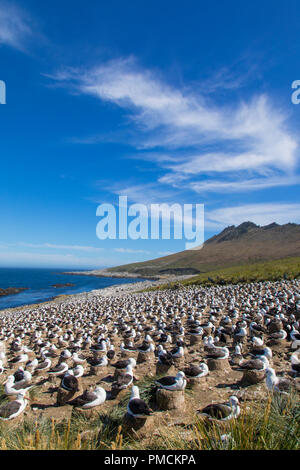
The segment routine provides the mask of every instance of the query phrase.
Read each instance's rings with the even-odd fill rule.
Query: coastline
[[[141,291],[153,287],[157,287],[168,282],[174,282],[183,280],[194,276],[191,275],[184,275],[180,276],[172,275],[167,276],[162,276],[158,279],[145,280],[124,284],[116,284],[106,287],[76,294],[64,294],[58,295],[47,301],[33,304],[28,304],[15,307],[7,308],[0,310],[0,314],[13,313],[13,312],[33,310],[38,308],[50,306],[54,304],[71,303],[78,301],[87,300],[96,297],[117,297],[140,292]],[[74,272],[73,275],[82,275],[82,272]],[[85,274],[91,276],[96,274]],[[109,275],[108,275],[104,277],[114,277]],[[122,276],[113,276],[117,278]],[[131,276],[127,276],[128,279]],[[89,273],[89,271],[85,272]]]
[[[60,274],[75,275],[80,275],[98,277],[124,278],[128,279],[143,278],[147,277],[149,279],[153,280],[157,280],[166,279],[166,276],[160,275],[151,276],[151,275],[147,276],[144,276],[137,273],[130,273],[126,271],[120,272],[114,272],[110,271],[107,269],[103,269],[99,270],[79,271],[67,271]]]

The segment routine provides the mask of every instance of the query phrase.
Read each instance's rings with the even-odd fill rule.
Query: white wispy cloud
[[[38,244],[22,242],[17,242],[15,243],[11,243],[1,244],[0,246],[8,248],[11,247],[23,247],[37,249],[46,248],[44,249],[64,250],[77,251],[90,252],[94,252],[103,251],[103,248],[99,247],[88,246],[78,245],[66,245],[46,243]]]
[[[194,191],[198,193],[209,192],[222,193],[224,194],[234,192],[243,192],[256,191],[270,188],[275,187],[296,185],[300,184],[300,176],[294,176],[288,177],[284,176],[278,177],[266,177],[260,178],[256,178],[242,179],[234,181],[214,180],[206,180],[199,182],[191,182],[190,186]]]
[[[266,225],[275,222],[279,224],[284,224],[292,222],[295,223],[300,223],[300,204],[296,203],[287,204],[279,203],[258,203],[256,204],[247,204],[229,207],[224,207],[206,212],[206,219],[205,226],[209,228],[221,228],[230,225],[237,225],[249,220],[259,225]]]
[[[16,245],[32,248],[48,248],[52,249],[77,251],[90,252],[94,252],[103,251],[103,248],[99,247],[88,246],[78,245],[63,245],[47,243],[41,244],[33,244],[20,242]]]
[[[167,172],[157,182],[176,186],[180,185],[197,192],[218,190],[217,182],[204,181],[205,177],[210,177],[215,174],[222,175],[224,190],[234,192],[244,190],[244,184],[250,179],[247,190],[294,184],[294,174],[298,161],[298,140],[288,128],[287,121],[288,116],[281,110],[272,105],[269,97],[263,94],[254,96],[247,102],[238,102],[228,105],[218,105],[191,87],[177,88],[168,84],[153,71],[141,69],[134,58],[130,57],[110,61],[88,70],[84,70],[65,68],[51,77],[57,81],[74,89],[79,93],[90,94],[103,101],[108,101],[128,111],[128,119],[136,127],[137,133],[136,147],[149,149],[146,156],[142,154],[141,158],[151,159]],[[165,150],[159,153],[155,152],[157,147],[161,147]],[[234,85],[238,87],[238,79]]]
[[[0,266],[14,266],[19,267],[20,265],[24,266],[33,267],[43,266],[68,268],[72,267],[77,268],[87,268],[92,267],[97,268],[107,266],[115,263],[115,260],[102,258],[88,257],[78,257],[71,253],[61,254],[53,254],[37,252],[34,253],[30,252],[16,252],[0,251]]]
[[[0,44],[7,45],[14,48],[24,51],[26,48],[26,41],[33,35],[30,18],[28,13],[12,2],[4,1],[0,1]]]
[[[140,203],[144,204],[148,206],[150,200],[152,204],[153,203],[160,203],[168,201],[173,201],[176,195],[175,191],[169,188],[163,187],[156,183],[132,184],[129,182],[126,184],[118,182],[117,184],[109,185],[106,186],[106,189],[112,193],[119,196],[127,196],[128,201],[133,202]]]
[[[140,253],[145,254],[151,254],[151,252],[147,250],[138,249],[120,248],[114,248],[113,250],[114,252],[123,253],[131,253],[136,254]]]

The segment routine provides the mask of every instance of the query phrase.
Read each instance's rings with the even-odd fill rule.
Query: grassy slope
[[[210,271],[206,273],[201,274],[179,283],[178,284],[186,286],[199,284],[203,285],[224,284],[234,284],[242,282],[247,282],[274,281],[286,278],[287,279],[294,279],[300,277],[300,257],[294,258],[285,258],[279,260],[255,263]],[[174,287],[175,283],[170,283],[159,287],[162,288]],[[154,290],[158,288],[151,288]]]
[[[252,227],[245,229],[242,226],[247,224],[241,224],[241,226],[234,228],[230,227],[222,232],[218,235],[205,242],[204,246],[199,250],[179,252],[168,256],[144,262],[137,263],[133,263],[109,269],[109,271],[124,271],[146,275],[162,274],[165,272],[183,274],[203,273],[229,267],[249,264],[264,261],[276,260],[289,257],[300,257],[300,226],[295,224],[287,224],[283,226]]]

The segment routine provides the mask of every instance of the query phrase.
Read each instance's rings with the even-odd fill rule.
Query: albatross
[[[21,354],[17,356],[8,362],[11,364],[16,364],[23,363],[28,361],[28,354],[24,353],[26,354]]]
[[[138,351],[143,353],[154,352],[155,348],[153,344],[154,343],[147,342],[149,341],[144,341],[142,345],[138,348]]]
[[[292,332],[291,330],[290,337],[292,341],[293,341],[291,347],[293,350],[296,349],[298,349],[300,345],[300,334],[298,330],[296,330],[293,326]]]
[[[158,348],[158,362],[164,365],[169,366],[170,366],[174,364],[174,360],[172,355],[171,352],[167,351],[163,349],[162,345],[159,345]]]
[[[217,347],[215,346],[214,348],[210,349],[207,355],[207,358],[214,359],[220,359],[220,360],[228,358],[230,353],[229,354],[229,349],[226,347]]]
[[[114,367],[119,370],[125,370],[128,365],[132,365],[134,368],[136,365],[136,361],[134,358],[130,358],[128,359],[120,360],[113,364],[111,365]]]
[[[238,398],[235,396],[231,396],[228,402],[224,403],[215,404],[211,404],[202,409],[197,411],[200,414],[207,417],[212,420],[214,419],[222,421],[227,421],[233,418],[237,418],[240,414],[240,410]]]
[[[35,367],[35,371],[37,372],[46,370],[50,368],[51,366],[51,359],[47,358],[44,355],[43,358],[42,362],[39,362],[37,366]]]
[[[204,362],[197,365],[192,365],[184,369],[184,372],[187,377],[198,378],[208,375],[209,371],[208,366]]]
[[[69,368],[67,363],[65,362],[59,362],[56,366],[51,369],[50,369],[48,373],[53,376],[58,376],[64,374],[68,369]]]
[[[24,392],[24,393],[33,387],[33,385],[28,387],[24,388],[23,384],[20,386],[19,386],[14,383],[15,381],[14,377],[13,375],[9,375],[5,383],[4,388],[4,393],[9,396],[12,395],[17,395]]]
[[[17,395],[17,398],[13,401],[11,401],[0,407],[0,419],[5,421],[13,419],[20,415],[25,409],[27,405],[28,401],[25,397],[25,394],[27,390],[20,390]]]
[[[108,349],[107,356],[110,361],[111,360],[115,357],[115,350],[114,345],[111,345],[109,351]]]
[[[131,396],[127,406],[127,413],[131,416],[135,418],[145,418],[150,415],[152,411],[144,400],[140,399],[140,395],[138,386],[134,386],[132,387]]]
[[[119,375],[116,381],[112,383],[112,390],[122,390],[130,386],[133,380],[133,367],[130,363],[126,368],[126,372],[124,374],[122,373]]]
[[[72,370],[72,374],[77,378],[82,377],[84,373],[84,369],[82,365],[79,364],[75,366]]]
[[[170,351],[171,354],[173,358],[180,358],[184,357],[184,349],[183,347],[178,345],[178,346]]]
[[[72,356],[72,359],[73,361],[76,365],[86,363],[86,357],[82,355],[78,355],[77,351],[76,353],[75,351]]]
[[[297,389],[296,385],[295,381],[294,383],[291,379],[277,377],[274,369],[270,367],[266,369],[266,384],[269,391],[277,393],[281,393],[286,395],[294,389]]]
[[[19,388],[23,388],[24,386],[29,384],[32,378],[32,374],[29,371],[25,370],[21,367],[19,367],[17,371],[14,374],[15,386],[18,386]]]
[[[187,381],[185,377],[185,373],[183,371],[179,371],[176,376],[166,376],[161,378],[154,382],[159,387],[164,389],[173,391],[184,390],[186,386],[187,382]]]
[[[261,371],[266,369],[269,365],[269,363],[268,359],[264,356],[263,355],[259,358],[254,358],[247,361],[243,362],[240,363],[239,366],[242,370],[257,370]]]
[[[60,386],[62,388],[68,391],[72,391],[75,392],[79,390],[79,383],[77,378],[69,371],[68,370],[62,379]]]
[[[275,340],[279,341],[284,340],[287,338],[287,332],[283,329],[282,328],[279,332],[275,332],[269,335],[269,339],[271,340]]]
[[[106,399],[106,392],[102,387],[98,386],[94,389],[94,391],[85,390],[85,391],[80,397],[76,398],[75,402],[76,406],[78,406],[84,409],[94,408],[92,407],[98,406],[104,403]]]
[[[129,352],[133,352],[137,351],[137,348],[133,346],[133,343],[132,342],[128,342],[125,346],[125,344],[123,341],[120,345],[120,350],[123,351]]]
[[[291,359],[291,373],[295,376],[300,375],[300,361],[298,356],[298,352],[296,352],[292,354]]]
[[[106,367],[108,364],[108,359],[106,355],[105,356],[98,358],[89,359],[89,364],[94,367]]]
[[[264,343],[262,339],[257,337],[253,337],[252,340],[253,346],[250,351],[251,356],[259,357],[264,356],[271,360],[272,357],[272,351],[270,347],[264,345]]]

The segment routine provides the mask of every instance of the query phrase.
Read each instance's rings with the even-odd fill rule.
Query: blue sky
[[[99,240],[96,235],[96,208],[101,203],[118,204],[118,195],[126,195],[129,203],[205,204],[205,239],[227,226],[249,220],[258,224],[300,222],[299,180],[299,144],[300,106],[291,103],[292,82],[300,78],[299,60],[300,44],[299,24],[300,14],[297,1],[192,1],[93,1],[0,1],[0,80],[6,81],[7,103],[0,106],[0,149],[1,161],[0,184],[0,266],[40,266],[92,268],[146,260],[184,249],[185,240]]]

